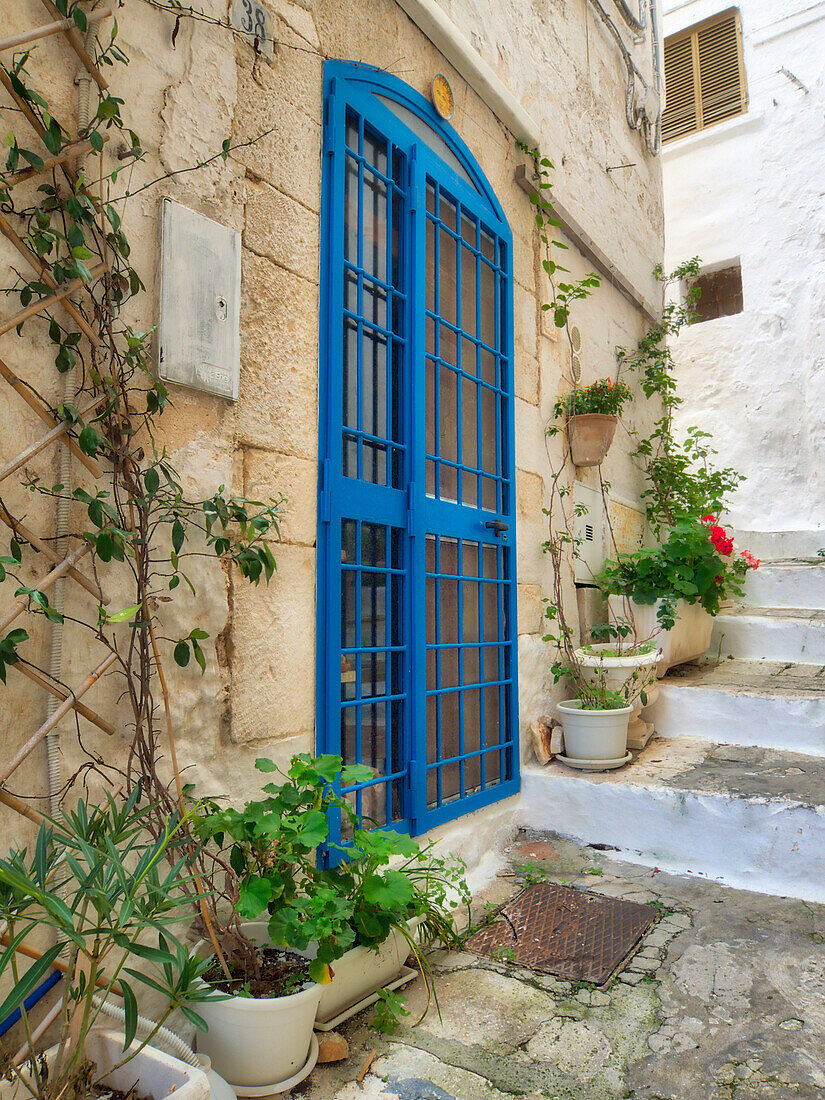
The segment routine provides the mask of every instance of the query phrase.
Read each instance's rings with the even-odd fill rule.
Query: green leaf
[[[309,810],[302,818],[302,824],[299,835],[302,844],[309,848],[314,848],[326,840],[329,832],[329,824],[326,814],[320,810]]]
[[[60,953],[64,945],[59,943],[50,948],[28,968],[0,1006],[0,1020],[4,1020],[20,1006],[37,986],[51,968],[53,962]]]
[[[278,770],[278,764],[267,758],[257,758],[255,761],[255,767],[260,771],[266,773],[274,772]]]
[[[106,616],[107,621],[116,623],[126,621],[134,617],[141,609],[142,605],[138,604]]]
[[[20,155],[38,172],[42,172],[44,168],[44,162],[42,158],[36,154],[27,150],[20,148],[19,151]]]
[[[191,656],[188,644],[186,640],[180,640],[176,645],[173,653],[175,662],[181,667],[187,667]]]
[[[166,964],[175,964],[175,957],[168,951],[138,942],[131,942],[128,947],[129,952],[143,958],[161,965]]]
[[[91,457],[95,457],[101,445],[100,437],[93,426],[87,425],[80,433],[78,441],[81,450],[87,455]]]
[[[332,980],[332,971],[328,964],[317,959],[313,959],[309,964],[308,969],[309,977],[315,982],[322,985],[328,985]]]
[[[268,904],[273,895],[272,886],[269,880],[257,876],[253,876],[240,883],[238,901],[236,905],[236,910],[243,918],[251,920],[256,918],[267,909]]]
[[[48,150],[54,155],[60,154],[62,142],[62,134],[60,124],[55,120],[51,119],[48,128],[44,133],[42,139]]]
[[[399,871],[389,870],[382,875],[370,875],[363,880],[363,892],[365,900],[382,908],[393,909],[403,908],[412,901],[414,891],[411,881],[408,876]]]
[[[159,476],[156,467],[151,467],[144,473],[144,482],[146,490],[150,494],[154,494],[157,490],[159,486]]]
[[[208,1031],[208,1026],[204,1018],[198,1014],[188,1005],[183,1004],[179,1006],[183,1016],[198,1029],[205,1032]]]
[[[175,519],[172,529],[172,542],[175,552],[179,553],[183,545],[185,537],[185,534],[183,526],[179,520]]]
[[[137,1000],[133,991],[127,982],[121,978],[119,983],[123,998],[125,1015],[124,1028],[124,1051],[128,1049],[135,1037],[137,1028],[138,1018]]]

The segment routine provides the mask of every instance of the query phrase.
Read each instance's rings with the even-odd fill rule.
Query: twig
[[[184,802],[182,784],[177,760],[176,745],[173,728],[168,688],[160,658],[153,626],[151,619],[147,616],[149,633],[156,667],[163,697],[170,750],[179,805],[181,814],[184,814]],[[232,976],[216,935],[204,896],[203,884],[197,872],[193,869],[194,884],[198,892],[199,907],[210,940],[221,968],[226,978],[231,982]]]
[[[134,191],[126,191],[122,196],[110,199],[110,205],[133,197],[167,179],[198,170],[208,165],[219,158],[225,160],[230,152],[253,145],[276,130],[276,127],[271,127],[250,139],[225,148],[205,160],[184,168],[168,172],[142,185]]]
[[[377,1049],[373,1048],[363,1064],[359,1073],[355,1079],[359,1087],[363,1088],[363,1081],[371,1066],[377,1054]]]

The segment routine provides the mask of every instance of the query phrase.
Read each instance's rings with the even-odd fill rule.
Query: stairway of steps
[[[545,768],[528,764],[523,771],[521,811],[522,822],[590,843],[606,844],[621,850],[622,857],[665,870],[708,876],[738,888],[825,902],[825,559],[785,559],[763,562],[758,571],[749,575],[743,604],[726,608],[716,619],[711,647],[705,661],[672,669],[660,683],[659,698],[644,714],[655,723],[656,736],[631,765],[613,773],[574,772],[555,762]]]

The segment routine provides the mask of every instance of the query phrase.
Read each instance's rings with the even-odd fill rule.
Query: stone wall
[[[446,73],[457,99],[453,124],[478,159],[499,196],[514,235],[517,511],[521,728],[552,704],[548,647],[541,641],[542,597],[551,591],[550,567],[541,552],[549,481],[545,430],[570,361],[565,339],[541,332],[539,305],[547,298],[531,204],[513,176],[523,159],[512,135],[393,0],[271,0],[277,39],[273,64],[255,56],[249,43],[208,22],[183,17],[173,43],[174,16],[139,0],[128,0],[118,14],[122,44],[132,63],[112,70],[113,90],[125,99],[124,118],[140,134],[146,157],[120,175],[131,191],[167,172],[178,172],[216,153],[227,136],[238,149],[200,170],[168,178],[128,200],[124,226],[148,288],[134,322],[147,330],[154,324],[159,200],[170,197],[242,232],[241,381],[238,403],[179,388],[162,420],[162,441],[193,491],[205,496],[220,485],[262,500],[282,492],[289,498],[272,584],[253,588],[207,558],[197,558],[192,571],[198,596],[181,596],[161,611],[164,636],[174,640],[196,625],[208,631],[206,675],[168,663],[179,756],[199,790],[241,798],[258,789],[252,762],[260,754],[282,759],[315,746],[316,527],[322,98],[322,65],[326,58],[352,59],[387,68],[426,95],[435,73]],[[645,287],[661,251],[660,165],[624,120],[625,74],[618,52],[587,0],[524,4],[478,5],[475,0],[449,0],[443,5],[540,125],[543,150],[555,161],[558,194],[601,248],[633,281]],[[584,382],[615,370],[614,345],[635,343],[647,324],[641,312],[607,282],[574,317],[585,335]],[[0,703],[0,743],[6,756],[43,720],[45,699],[12,670]],[[66,120],[73,118],[75,58],[60,38],[51,38],[37,50],[31,68]],[[655,410],[636,398],[603,469],[618,496],[637,501],[640,485],[625,427],[646,429]],[[57,383],[38,325],[29,325],[24,339],[0,337],[0,355],[57,398]],[[3,460],[41,432],[35,418],[10,394],[0,393]],[[64,680],[75,684],[99,658],[76,627],[68,626]],[[109,740],[81,721],[83,742],[110,762],[122,761],[127,730]],[[13,779],[15,791],[44,790],[44,754],[38,751]],[[4,20],[10,33],[43,20],[37,0],[22,0]],[[117,714],[118,683],[112,676],[89,693],[90,706]],[[72,774],[80,760],[75,727],[67,721],[61,733],[65,774]],[[27,506],[33,527],[47,531],[54,520],[35,499]],[[644,72],[650,73],[650,40],[637,44],[624,34]],[[591,265],[573,250],[562,254],[574,277],[585,274]],[[47,450],[35,465],[50,484],[54,479],[55,453]],[[201,0],[201,10],[218,19],[227,15],[225,0]],[[31,652],[46,653],[41,623],[33,624]],[[88,597],[70,589],[70,610],[88,612]],[[4,836],[20,832],[20,821],[4,820]],[[560,460],[560,442],[549,445],[551,461]],[[22,490],[9,489],[9,506],[19,503]],[[623,163],[630,167],[608,174],[605,167]],[[106,151],[113,167],[117,140]],[[44,571],[34,562],[30,578]]]

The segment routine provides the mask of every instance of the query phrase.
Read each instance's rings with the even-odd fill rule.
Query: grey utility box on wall
[[[161,229],[160,313],[158,335],[159,376],[165,380],[234,400],[238,399],[240,366],[239,327],[241,255],[240,233],[169,199],[163,199]]]

